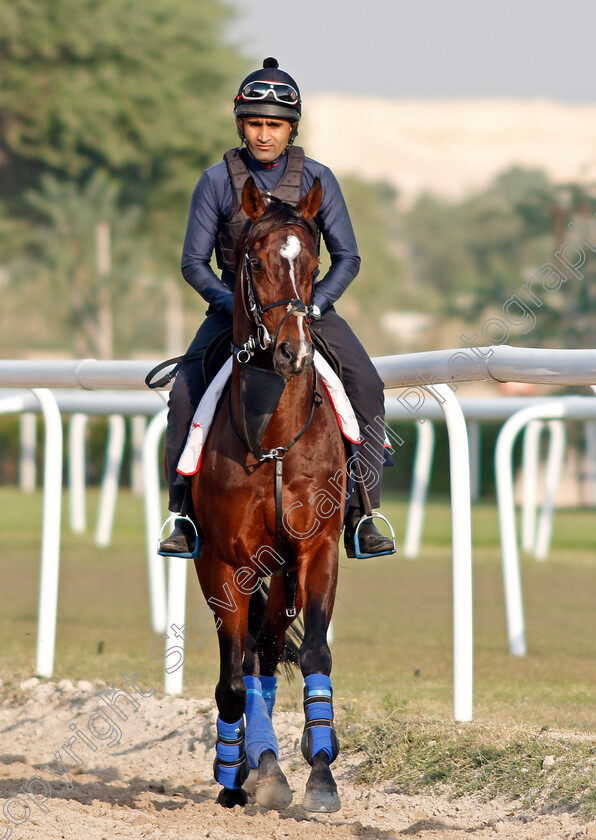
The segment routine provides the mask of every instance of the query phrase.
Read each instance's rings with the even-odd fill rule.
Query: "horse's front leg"
[[[249,763],[245,747],[244,715],[246,704],[246,688],[243,676],[243,659],[247,630],[249,597],[238,591],[233,582],[233,568],[202,556],[198,562],[202,568],[211,563],[211,574],[208,591],[203,588],[214,613],[218,633],[220,657],[220,677],[214,693],[218,709],[216,753],[214,764],[214,777],[223,786],[217,798],[217,803],[229,808],[247,803],[247,793],[241,788],[249,773]]]
[[[304,691],[305,726],[302,741],[302,753],[312,768],[307,784],[303,804],[306,810],[320,812],[337,811],[341,806],[336,784],[329,766],[339,754],[339,744],[333,724],[332,686],[330,677],[332,661],[327,639],[327,633],[333,610],[337,580],[338,551],[337,544],[330,541],[321,546],[300,565],[299,585],[303,593],[304,639],[300,649],[300,663],[305,682]]]

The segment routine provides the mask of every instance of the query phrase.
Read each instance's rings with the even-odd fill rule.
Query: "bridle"
[[[239,362],[243,364],[249,361],[257,348],[263,350],[270,349],[272,353],[275,352],[280,331],[284,323],[292,316],[299,318],[305,318],[308,314],[308,308],[304,301],[299,298],[277,300],[263,307],[254,283],[250,253],[250,248],[246,247],[243,254],[240,277],[242,298],[244,302],[246,314],[256,327],[256,336],[251,334],[241,347],[232,343],[232,352]],[[286,306],[286,312],[277,326],[273,337],[263,322],[263,313],[279,306]],[[310,231],[306,223],[295,222],[291,225],[284,225],[288,227],[301,226]],[[248,311],[245,307],[248,300]]]

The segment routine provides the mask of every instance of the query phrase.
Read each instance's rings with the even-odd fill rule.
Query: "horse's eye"
[[[260,259],[256,258],[252,258],[250,261],[251,268],[256,271],[258,271],[262,269],[262,263]]]

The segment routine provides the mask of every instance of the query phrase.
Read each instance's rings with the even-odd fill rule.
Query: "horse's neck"
[[[273,416],[264,439],[265,446],[285,445],[297,435],[308,421],[313,399],[313,369],[309,366],[303,373],[290,379],[286,386],[277,411]]]

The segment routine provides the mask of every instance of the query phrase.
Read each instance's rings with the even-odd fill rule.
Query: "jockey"
[[[366,481],[372,507],[379,507],[383,442],[384,399],[383,384],[367,354],[347,323],[336,312],[333,305],[359,272],[360,260],[350,218],[338,183],[330,169],[304,155],[302,149],[293,146],[301,114],[300,92],[293,78],[279,69],[277,60],[268,57],[261,68],[244,79],[233,104],[241,147],[227,152],[223,161],[208,168],[200,177],[192,196],[181,266],[185,279],[209,304],[206,316],[186,354],[193,357],[179,367],[170,395],[166,447],[170,511],[186,514],[188,479],[175,472],[196,407],[206,388],[203,377],[202,356],[212,340],[232,326],[233,296],[236,269],[235,248],[248,220],[236,198],[250,174],[266,199],[270,194],[295,205],[319,176],[323,189],[323,201],[315,219],[331,258],[331,266],[325,277],[315,283],[310,312],[310,330],[320,334],[342,362],[342,382],[356,414],[367,459],[374,464],[371,481]],[[191,554],[196,534],[186,519],[176,519],[174,530],[160,545],[160,553],[170,555]],[[392,552],[393,542],[378,532],[372,519],[367,519],[359,528],[360,552],[371,555]],[[354,533],[362,514],[355,499],[346,519],[344,538],[348,556],[354,556]],[[221,278],[209,266],[214,248]]]

